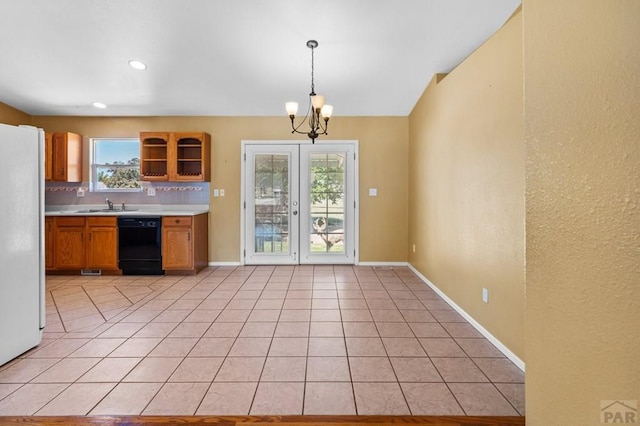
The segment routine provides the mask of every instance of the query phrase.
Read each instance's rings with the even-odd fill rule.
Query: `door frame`
[[[245,189],[246,183],[245,179],[246,169],[246,145],[311,145],[311,141],[307,140],[241,140],[241,183],[240,212],[241,216],[240,225],[240,264],[245,266],[245,260],[246,246],[245,242],[246,216],[246,193]],[[340,145],[349,144],[353,145],[355,154],[354,169],[354,186],[353,190],[354,210],[354,224],[353,228],[354,236],[354,247],[355,253],[353,259],[353,265],[359,265],[359,169],[358,165],[359,161],[358,140],[324,140],[317,143],[319,145]],[[298,255],[298,265],[300,259]]]

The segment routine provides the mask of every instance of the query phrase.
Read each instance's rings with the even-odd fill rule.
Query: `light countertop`
[[[104,204],[99,205],[50,205],[45,207],[45,216],[138,216],[142,217],[163,216],[193,216],[209,212],[209,205],[126,205],[124,211],[121,210],[121,205],[114,204],[114,210],[109,211]]]

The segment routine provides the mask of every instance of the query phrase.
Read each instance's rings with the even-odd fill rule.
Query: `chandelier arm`
[[[299,131],[298,129],[306,122],[309,117],[310,113],[313,109],[311,103],[310,101],[308,107],[307,112],[304,117],[299,123],[296,127],[294,121],[295,117],[291,119],[292,125],[292,129],[293,129],[292,133],[305,134],[307,134],[307,132]]]
[[[319,116],[318,119],[318,129],[322,131],[321,135],[322,134],[326,135],[327,134],[328,124],[329,119]]]

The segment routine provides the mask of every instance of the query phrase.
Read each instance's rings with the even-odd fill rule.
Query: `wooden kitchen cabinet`
[[[55,269],[83,269],[85,266],[85,217],[72,217],[55,217],[55,228],[54,232],[55,238],[54,248],[55,252]]]
[[[141,132],[140,135],[140,166],[141,180],[150,181],[167,181],[169,177],[169,161],[168,157],[169,151],[169,133],[163,133]]]
[[[59,271],[70,270],[94,269],[109,270],[118,270],[118,237],[117,218],[113,216],[90,217],[80,216],[62,216],[58,217],[46,217],[45,224],[46,269]]]
[[[49,181],[53,180],[53,135],[50,133],[45,133],[45,146],[44,151],[45,159],[44,157],[45,171],[45,181]]]
[[[68,132],[63,133],[53,133],[52,138],[51,157],[52,181],[78,182],[82,182],[82,136]]]
[[[199,181],[206,182],[210,181],[210,135],[202,132],[173,132],[169,133],[141,132],[140,139],[141,179],[147,181],[195,182]]]
[[[166,216],[162,218],[162,262],[163,270],[168,273],[184,273],[195,274],[206,267],[208,263],[208,213],[194,216]]]
[[[173,180],[178,181],[210,181],[210,135],[206,133],[174,133],[175,147],[176,163],[175,175]]]
[[[55,223],[55,219],[52,217],[45,217],[45,270],[51,270],[55,268],[55,247],[54,249],[55,237],[54,231]]]
[[[87,239],[86,246],[86,269],[96,269],[113,270],[118,269],[118,238],[117,217],[86,217],[86,224]]]

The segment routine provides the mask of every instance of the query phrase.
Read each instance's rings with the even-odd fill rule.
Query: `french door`
[[[357,227],[355,202],[357,194],[356,184],[356,143],[325,143],[315,145],[284,143],[280,144],[262,143],[243,145],[244,192],[243,209],[244,236],[243,255],[245,264],[353,264],[356,260]]]

